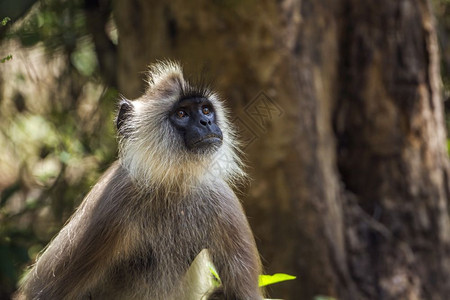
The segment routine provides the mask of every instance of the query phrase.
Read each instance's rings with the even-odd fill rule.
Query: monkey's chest
[[[208,215],[203,211],[199,211],[198,207],[184,207],[170,213],[157,215],[143,227],[149,235],[148,245],[159,255],[166,257],[169,255],[175,259],[186,260],[189,264],[195,256],[204,248],[208,248],[211,232],[211,222]]]
[[[161,268],[165,268],[167,264],[173,264],[183,269],[189,266],[193,260],[202,249],[209,248],[209,242],[212,234],[213,222],[213,217],[207,201],[200,200],[193,202],[182,202],[178,204],[170,209],[156,209],[147,214],[147,218],[142,218],[143,222],[139,227],[143,231],[139,234],[143,237],[143,248],[152,253],[154,259],[154,263]]]
[[[146,299],[160,299],[162,294],[175,289],[181,278],[188,269],[194,259],[203,248],[208,248],[211,228],[208,224],[209,220],[206,215],[197,211],[192,211],[193,208],[185,208],[165,214],[151,215],[144,223],[140,224],[141,231],[139,235],[142,240],[139,247],[133,251],[132,255],[125,258],[113,267],[107,280],[109,286],[106,290],[123,299],[127,298]],[[165,287],[163,291],[155,287]],[[129,297],[128,293],[134,293],[133,297]],[[136,298],[136,291],[141,294]]]

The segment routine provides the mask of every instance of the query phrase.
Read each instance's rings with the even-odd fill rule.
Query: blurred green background
[[[57,232],[101,174],[116,157],[116,145],[113,121],[117,98],[116,88],[105,85],[100,75],[94,45],[86,27],[86,16],[82,1],[50,1],[37,1],[31,8],[15,14],[2,16],[0,54],[2,61],[0,68],[0,224],[0,299],[8,299],[14,290],[27,265]],[[8,3],[0,2],[0,12],[5,13]],[[111,24],[111,37],[114,41],[114,24]]]

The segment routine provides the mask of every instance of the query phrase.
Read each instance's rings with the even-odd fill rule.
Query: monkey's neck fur
[[[223,180],[234,186],[236,179],[242,179],[245,175],[241,167],[242,163],[237,154],[235,133],[228,122],[228,113],[219,97],[206,87],[194,87],[183,78],[182,70],[178,64],[170,62],[166,62],[151,66],[148,75],[148,88],[142,97],[133,101],[133,107],[129,113],[128,120],[119,131],[119,151],[120,163],[129,173],[133,181],[138,185],[147,189],[165,191],[169,194],[185,194],[194,186],[211,183],[217,180]],[[173,105],[180,99],[193,96],[208,98],[214,106],[218,124],[223,130],[223,143],[221,147],[207,153],[192,153],[183,145],[179,135],[175,134],[173,126],[170,125],[167,112],[171,110]]]

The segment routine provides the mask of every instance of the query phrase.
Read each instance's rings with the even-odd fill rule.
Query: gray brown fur
[[[136,101],[128,120],[123,125],[127,133],[121,137],[119,160],[112,165],[90,192],[67,224],[48,246],[30,272],[20,290],[21,299],[165,299],[182,294],[180,283],[182,278],[196,255],[204,248],[209,249],[213,261],[222,279],[223,291],[214,294],[215,299],[236,299],[249,300],[262,298],[258,285],[258,276],[261,271],[260,263],[253,236],[239,201],[230,186],[236,178],[243,175],[233,142],[233,133],[227,121],[225,109],[214,93],[212,102],[220,112],[220,124],[224,134],[224,144],[218,152],[200,157],[184,151],[173,132],[163,122],[167,107],[178,98],[183,89],[191,88],[182,76],[181,67],[171,62],[154,65],[150,72],[149,87],[145,95]],[[149,146],[148,153],[131,162],[128,151],[137,146],[141,150]],[[233,161],[225,171],[217,159],[224,156]],[[144,167],[157,168],[147,172]]]

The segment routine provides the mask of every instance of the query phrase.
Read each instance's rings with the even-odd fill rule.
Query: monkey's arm
[[[123,172],[116,163],[105,174],[86,197],[71,219],[49,245],[28,275],[24,284],[21,289],[27,299],[79,299],[88,294],[89,290],[99,283],[112,263],[117,260],[119,255],[125,256],[127,251],[132,245],[127,237],[130,229],[122,224],[120,217],[124,213],[116,211],[120,208],[117,202],[121,198],[126,196],[124,184],[118,184],[125,181]]]
[[[261,264],[254,238],[243,210],[239,201],[231,190],[227,194],[227,201],[223,201],[222,210],[217,219],[219,231],[217,236],[214,240],[210,250],[213,262],[216,267],[221,278],[223,291],[213,294],[209,299],[260,300],[263,298],[262,293],[258,286],[258,277],[261,272]],[[217,296],[222,293],[223,295]]]

